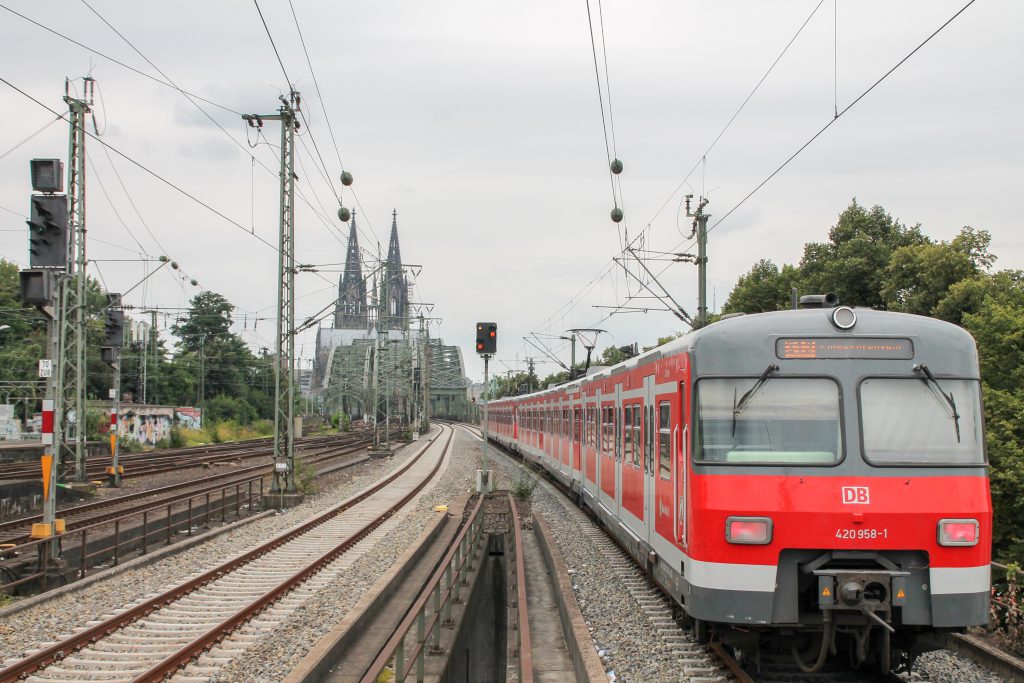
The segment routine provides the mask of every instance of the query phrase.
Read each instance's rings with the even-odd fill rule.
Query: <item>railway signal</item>
[[[493,322],[478,322],[476,326],[476,352],[480,354],[492,354],[496,353],[497,336],[497,325]]]
[[[32,196],[31,201],[30,218],[27,222],[30,229],[29,241],[30,263],[31,268],[55,267],[64,268],[67,263],[68,217],[68,199],[66,195],[37,194]]]

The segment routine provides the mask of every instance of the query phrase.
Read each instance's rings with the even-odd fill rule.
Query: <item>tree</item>
[[[840,215],[836,225],[831,228],[828,242],[806,244],[800,265],[801,293],[815,293],[836,292],[843,304],[884,309],[885,303],[881,295],[884,273],[893,252],[902,247],[925,244],[931,241],[922,234],[918,225],[909,228],[894,219],[879,205],[868,211],[854,200]]]
[[[221,295],[206,290],[192,298],[189,312],[172,327],[172,332],[179,337],[177,352],[168,375],[182,377],[181,391],[175,393],[179,403],[190,404],[196,401],[199,386],[203,388],[202,402],[219,395],[246,401],[256,412],[256,417],[268,418],[273,416],[273,380],[272,357],[256,358],[242,339],[230,331],[234,306]]]
[[[755,264],[748,273],[740,276],[722,309],[722,313],[755,313],[778,310],[789,307],[792,287],[797,286],[800,280],[800,272],[793,266],[786,264],[780,269],[771,260],[763,259]]]
[[[957,237],[950,242],[927,243],[901,247],[893,252],[884,272],[880,294],[887,309],[923,315],[935,315],[938,305],[947,295],[952,286],[963,281],[976,278],[994,262],[994,257],[987,251],[991,238],[987,231],[977,231],[966,225]]]

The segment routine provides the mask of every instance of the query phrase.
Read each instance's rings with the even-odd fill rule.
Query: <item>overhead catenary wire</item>
[[[22,140],[2,154],[0,154],[0,161],[36,137],[58,121],[61,120],[59,116],[50,121]]]
[[[0,3],[0,8],[54,35],[87,51],[161,85],[178,90],[176,86],[155,77],[74,39],[4,5]],[[189,96],[241,117],[241,113],[226,106],[193,93],[186,91]]]
[[[692,175],[703,162],[735,121],[756,93],[785,55],[823,4],[824,0],[820,0],[803,22],[759,80],[748,94],[740,105],[702,154],[696,160],[691,168],[647,223],[648,229],[653,222],[669,204],[687,182]]]
[[[167,179],[135,159],[86,130],[85,134],[149,175],[231,224],[241,229],[247,234],[251,234],[247,228],[173,182]],[[0,81],[12,89],[53,114],[70,123],[65,115],[56,111],[38,99],[0,75]],[[251,236],[277,252],[277,246],[258,235]]]
[[[816,132],[783,162],[711,226],[707,228],[709,232],[722,223],[790,163],[838,120],[878,86],[973,4],[977,1],[970,0],[930,34],[898,62],[862,92]]]
[[[246,154],[250,156],[252,163],[258,163],[267,173],[276,178],[279,173],[266,165],[262,160],[258,160],[248,149],[232,135],[208,112],[196,102],[198,98],[180,87],[119,30],[85,0],[80,1],[124,42],[165,79],[166,83],[180,93],[230,140]],[[330,220],[319,214],[301,189],[297,188],[297,193],[301,200],[310,207],[331,234],[334,235],[334,227]],[[254,235],[254,230],[251,226],[249,232]]]

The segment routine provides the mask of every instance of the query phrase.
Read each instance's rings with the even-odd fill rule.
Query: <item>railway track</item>
[[[348,567],[362,542],[415,496],[433,478],[450,452],[454,428],[442,425],[438,434],[396,471],[351,498],[259,546],[195,576],[151,598],[137,602],[86,626],[76,633],[28,654],[24,659],[8,662],[0,672],[0,682],[15,681],[30,675],[30,681],[118,680],[157,681],[176,674],[176,680],[207,680],[241,650],[275,626],[290,611]],[[199,656],[216,644],[216,649],[207,656]]]
[[[268,456],[273,439],[261,438],[243,442],[168,449],[143,453],[123,453],[119,455],[119,462],[125,469],[122,479],[161,473],[218,462]],[[38,462],[0,463],[0,480],[39,480],[40,474]],[[106,478],[106,468],[111,462],[110,456],[93,456],[86,460],[86,476],[89,480]],[[336,435],[310,436],[296,442],[296,449],[313,448],[340,438]],[[354,433],[346,436],[358,438],[360,434]]]
[[[67,531],[125,515],[139,508],[163,505],[203,493],[220,489],[227,485],[251,480],[272,470],[272,464],[261,464],[235,469],[229,473],[218,473],[197,479],[139,492],[63,508],[58,511],[58,516],[65,519]],[[303,461],[313,466],[360,451],[367,444],[362,434],[333,445],[309,444],[303,450]],[[42,521],[42,515],[31,515],[0,523],[0,545],[16,546],[28,541],[30,528],[33,523]],[[260,450],[245,457],[267,457],[270,453]],[[232,455],[224,457],[234,459],[239,456]]]

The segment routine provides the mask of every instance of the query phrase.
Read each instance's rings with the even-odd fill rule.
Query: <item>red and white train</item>
[[[973,338],[957,326],[923,316],[826,306],[724,319],[615,366],[544,391],[488,403],[490,438],[540,465],[572,491],[680,606],[702,637],[712,630],[741,653],[753,653],[767,641],[788,645],[803,669],[819,669],[832,651],[859,664],[869,660],[884,671],[909,667],[917,653],[944,645],[944,632],[988,622],[992,512],[986,465],[978,359]]]

